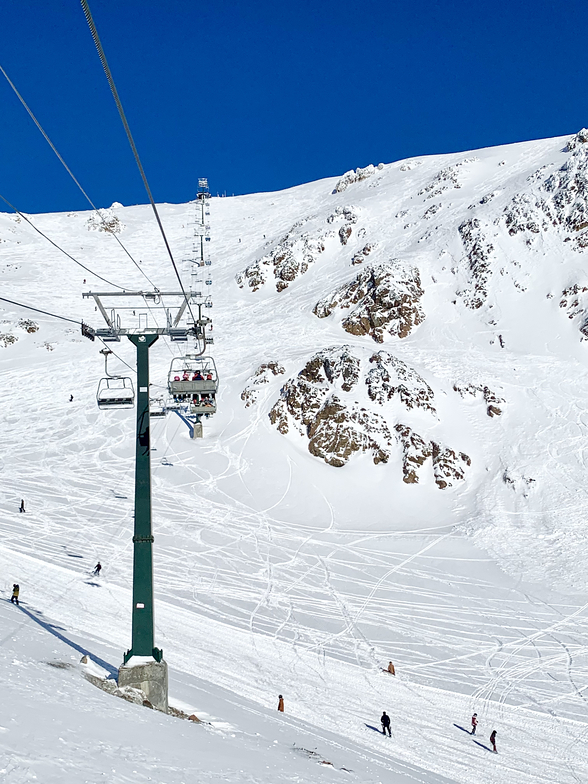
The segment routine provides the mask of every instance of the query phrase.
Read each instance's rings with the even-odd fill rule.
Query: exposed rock
[[[402,447],[403,457],[403,481],[408,484],[415,484],[419,482],[417,471],[432,454],[432,446],[419,435],[409,427],[398,423],[395,427],[398,439]]]
[[[18,337],[13,335],[10,333],[0,333],[0,346],[4,347],[8,347],[8,346],[13,344],[18,341]]]
[[[246,386],[241,394],[241,398],[245,403],[245,407],[249,407],[257,402],[261,386],[267,384],[272,380],[272,376],[274,377],[285,373],[285,369],[277,361],[270,361],[260,365],[256,371],[250,378]]]
[[[113,234],[117,234],[124,230],[126,227],[115,214],[112,208],[106,209],[100,209],[89,217],[87,221],[87,226],[88,230],[96,230]]]
[[[403,172],[409,171],[423,164],[421,160],[409,160],[404,162],[400,165],[399,170]]]
[[[29,333],[36,333],[39,329],[39,325],[35,322],[29,319],[21,319],[17,322],[17,326],[23,329]]]
[[[348,188],[352,184],[366,179],[374,175],[379,170],[384,169],[384,164],[380,163],[377,167],[371,164],[364,168],[357,168],[355,171],[351,170],[345,173],[337,183],[332,193],[334,194],[342,192]]]
[[[588,129],[584,128],[579,131],[579,132],[569,139],[564,149],[565,152],[572,152],[580,145],[588,143]]]
[[[361,251],[355,254],[352,258],[352,265],[356,265],[360,264],[364,261],[366,256],[370,254],[374,248],[375,245],[367,243]]]
[[[375,411],[361,404],[362,386],[358,383],[361,378],[361,362],[345,345],[322,350],[309,360],[298,376],[287,381],[269,415],[270,421],[282,433],[297,432],[308,439],[309,452],[334,467],[343,467],[355,453],[368,453],[375,464],[388,462],[392,453],[401,447],[403,458],[403,481],[409,484],[418,483],[418,471],[428,458],[433,458],[433,471],[438,488],[443,489],[464,478],[465,467],[470,464],[468,456],[428,441],[406,425],[397,423],[392,430],[383,414],[390,416],[391,411]],[[386,352],[378,352],[369,359],[373,366],[365,377],[365,387],[372,402],[385,408],[395,396],[408,409],[424,409],[436,413],[431,403],[434,393],[417,372]]]
[[[386,334],[403,338],[408,336],[414,328],[424,321],[425,316],[419,302],[423,294],[418,268],[410,266],[383,264],[375,267],[367,266],[350,282],[337,289],[331,296],[319,301],[313,311],[318,318],[326,318],[337,308],[352,308],[351,312],[342,320],[342,327],[352,335],[370,335],[374,341],[382,343]]]
[[[324,234],[313,237],[307,233],[299,234],[298,229],[307,221],[305,219],[296,223],[271,252],[254,262],[236,276],[236,281],[240,288],[247,284],[254,292],[268,282],[269,275],[273,272],[277,292],[285,290],[291,282],[307,271],[309,267],[325,249],[325,240],[328,235]]]
[[[349,225],[345,225],[340,228],[338,233],[340,241],[342,245],[346,245],[351,235],[352,231],[352,227]]]
[[[371,356],[369,361],[375,365],[367,373],[366,382],[369,398],[382,406],[396,395],[408,409],[423,409],[435,414],[436,412],[432,402],[434,398],[433,390],[417,372],[402,361],[385,351],[379,351]]]
[[[417,195],[422,195],[427,194],[426,198],[429,199],[440,195],[444,192],[450,189],[459,189],[462,187],[457,175],[461,167],[469,163],[475,162],[480,159],[476,157],[471,157],[452,165],[440,171],[434,178],[431,183],[419,191]]]
[[[493,244],[487,240],[480,222],[476,217],[461,224],[458,229],[466,255],[465,259],[469,281],[468,287],[462,291],[458,292],[463,299],[465,304],[472,309],[480,308],[487,298],[487,285],[490,272],[490,261],[494,248]]]
[[[327,219],[327,223],[331,224],[338,220],[342,220],[348,223],[352,223],[353,224],[357,223],[358,218],[357,214],[352,210],[355,208],[343,206],[338,206],[335,210]]]
[[[435,442],[431,442],[433,462],[433,468],[436,484],[441,489],[453,486],[454,482],[463,480],[465,476],[465,469],[471,465],[471,459],[464,453],[457,454],[450,448],[441,446]]]
[[[575,284],[563,290],[560,301],[559,306],[566,311],[569,319],[573,319],[580,315],[579,324],[579,329],[582,335],[582,340],[588,339],[588,287]]]
[[[426,210],[422,217],[427,220],[431,218],[442,208],[442,204],[433,204]]]
[[[488,416],[492,417],[502,415],[502,410],[499,405],[505,404],[505,400],[492,391],[488,386],[481,384],[454,384],[453,389],[463,398],[467,395],[474,397],[481,396],[486,404],[486,409]]]

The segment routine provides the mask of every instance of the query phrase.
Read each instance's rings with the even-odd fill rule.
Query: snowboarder
[[[490,741],[493,747],[493,753],[497,753],[496,743],[496,739],[497,731],[493,730],[490,736]]]
[[[472,727],[471,734],[474,735],[476,734],[476,728],[478,724],[477,713],[474,713],[472,717],[471,722]]]
[[[25,504],[24,499],[21,499],[20,507],[19,511],[20,513],[24,513],[25,511]]]
[[[390,718],[384,710],[381,718],[382,730],[382,734],[386,735],[386,731],[388,732],[388,736],[391,737],[391,722]]]
[[[278,706],[277,710],[280,712],[284,712],[284,700],[282,695],[280,694],[278,698],[279,699]]]
[[[95,567],[93,571],[93,573],[94,575],[99,576],[100,573],[102,568],[100,562],[98,562]]]
[[[387,672],[393,675],[395,675],[395,668],[392,662],[390,661],[387,668]]]
[[[73,402],[74,398],[73,394],[70,394],[70,397],[69,402]]]
[[[19,595],[20,589],[18,584],[13,584],[13,589],[11,599],[11,603],[16,603],[17,607],[19,604]]]

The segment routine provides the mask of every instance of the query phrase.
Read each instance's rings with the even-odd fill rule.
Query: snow
[[[217,415],[204,421],[204,439],[191,441],[186,425],[174,415],[152,421],[156,641],[170,667],[170,704],[210,723],[194,724],[123,701],[94,687],[82,673],[115,674],[130,643],[134,448],[133,411],[98,411],[94,395],[104,367],[98,349],[69,324],[2,303],[0,334],[18,338],[0,345],[0,466],[4,491],[0,499],[0,606],[3,715],[0,736],[0,782],[158,781],[311,782],[344,778],[359,782],[562,783],[586,781],[587,617],[585,557],[586,343],[581,341],[582,309],[571,317],[559,304],[563,290],[586,283],[583,253],[561,225],[509,234],[503,215],[518,193],[549,199],[540,185],[582,148],[552,139],[460,154],[429,157],[377,167],[336,193],[337,177],[281,192],[211,200],[211,255],[214,263],[213,354],[221,377]],[[345,344],[361,358],[382,348],[434,393],[434,411],[405,411],[398,398],[386,403],[385,416],[472,458],[464,480],[440,491],[429,463],[423,466],[418,484],[403,483],[401,450],[377,466],[367,454],[355,454],[339,469],[308,453],[308,438],[295,432],[281,435],[267,418],[283,387],[318,351]],[[107,289],[17,219],[0,213],[1,296],[103,327],[84,291]],[[424,318],[406,338],[385,334],[382,346],[342,329],[343,311],[318,319],[313,308],[357,275],[352,259],[369,241],[373,265],[397,259],[419,270]],[[145,281],[107,231],[92,231],[87,212],[32,216],[33,223],[88,267],[127,289],[143,290]],[[177,287],[149,207],[115,205],[118,236],[161,289]],[[330,231],[323,248],[278,292],[271,268],[259,290],[237,286],[236,275],[273,253],[287,235],[294,257]],[[476,217],[489,254],[482,305],[474,310],[465,303],[474,282],[459,227]],[[159,206],[177,258],[190,255],[194,204]],[[163,394],[170,362],[182,349],[160,338],[151,351],[152,395]],[[265,374],[248,407],[241,396],[262,363],[277,362],[286,372]],[[489,417],[484,396],[458,393],[471,384],[499,396],[501,415]],[[337,233],[346,213],[358,217],[344,246]],[[382,709],[392,718],[392,740],[378,734]],[[127,340],[111,347],[132,366],[133,346]],[[465,733],[474,709],[481,723],[475,739]],[[9,603],[13,581],[21,584],[20,608]],[[496,728],[499,754],[490,756],[488,736]],[[396,664],[396,678],[380,671],[390,659]],[[277,714],[277,694],[285,697],[286,712]],[[40,328],[32,333],[19,320],[32,319]],[[104,567],[99,578],[90,573],[98,559]]]

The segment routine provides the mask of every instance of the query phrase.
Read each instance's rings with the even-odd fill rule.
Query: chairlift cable
[[[0,66],[0,71],[3,75],[25,109],[49,145],[72,179],[105,226],[107,225],[105,220],[100,211],[92,201],[67,164],[56,148],[24,99],[1,65]],[[108,233],[112,235],[133,263],[154,289],[157,290],[157,288],[123,244],[116,234],[107,229]]]
[[[0,296],[0,300],[25,309],[44,314],[50,317],[70,322],[81,326],[83,322],[52,313],[38,308],[11,300]],[[116,358],[132,371],[136,373],[136,370],[107,346],[106,342],[99,336],[95,336],[101,341],[105,347],[107,347]]]
[[[88,267],[81,263],[62,248],[39,229],[34,224],[25,214],[21,212],[4,197],[0,193],[0,199],[6,203],[16,214],[23,219],[38,233],[48,241],[56,248],[63,253],[75,263],[94,276],[108,284],[122,291],[127,291],[129,287],[123,287],[113,283],[105,278],[96,273]]]
[[[196,322],[192,309],[178,270],[149,185],[125,113],[111,72],[87,0],[81,0],[81,4],[106,76],[122,122],[145,188],[161,233],[175,273],[192,319]]]

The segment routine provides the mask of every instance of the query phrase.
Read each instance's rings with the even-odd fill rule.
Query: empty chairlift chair
[[[135,400],[135,392],[131,378],[127,377],[109,377],[100,379],[97,394],[97,404],[100,409],[109,409],[132,408]]]
[[[199,357],[187,355],[183,357],[177,357],[172,360],[168,377],[168,388],[171,398],[170,405],[187,406],[191,414],[210,416],[217,412],[216,397],[218,386],[218,375],[214,361],[211,357]]]

